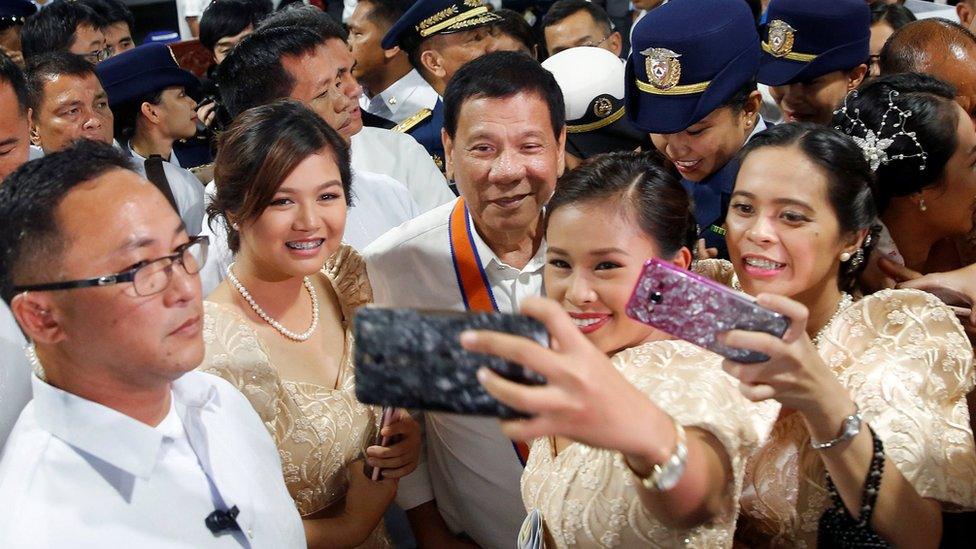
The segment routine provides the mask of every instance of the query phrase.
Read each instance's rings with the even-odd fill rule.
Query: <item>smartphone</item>
[[[395,409],[391,407],[384,407],[382,410],[382,417],[380,427],[371,446],[381,446],[386,447],[397,442],[398,436],[387,437],[380,434],[383,428],[387,426],[392,422]],[[377,481],[381,480],[381,469],[370,465],[364,462],[364,474],[373,481]]]
[[[506,418],[522,418],[526,415],[499,402],[486,392],[477,380],[476,373],[483,366],[514,382],[532,385],[545,384],[544,378],[520,365],[492,356],[468,352],[460,346],[459,337],[464,330],[489,330],[524,336],[548,348],[549,336],[543,324],[526,316],[491,312],[453,312],[371,307],[358,309],[353,322],[355,343],[356,397],[363,403],[394,407]]]
[[[769,359],[767,355],[754,351],[724,346],[717,341],[717,335],[732,330],[741,330],[765,332],[781,338],[789,327],[789,318],[760,306],[749,296],[668,262],[652,259],[646,262],[626,307],[626,314],[636,320],[738,362],[747,363],[763,362]]]

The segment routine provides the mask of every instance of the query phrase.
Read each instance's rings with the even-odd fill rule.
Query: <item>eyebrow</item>
[[[771,201],[778,205],[795,205],[809,210],[814,211],[813,207],[807,203],[801,200],[789,198],[776,198]],[[756,195],[746,191],[734,191],[731,196],[733,197],[742,196],[751,199],[756,199]]]
[[[150,246],[156,243],[156,239],[151,237],[140,237],[136,236],[128,239],[120,246],[116,249],[116,253],[127,252]],[[182,219],[173,234],[177,235],[186,230],[186,226]]]
[[[334,186],[341,186],[342,184],[340,180],[330,180],[320,184],[316,189],[316,192],[318,192]],[[278,189],[277,193],[290,194],[295,194],[298,192],[296,190],[291,188],[282,186]]]

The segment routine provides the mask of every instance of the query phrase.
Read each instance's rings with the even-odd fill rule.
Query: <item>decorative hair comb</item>
[[[853,90],[847,96],[842,107],[834,112],[843,114],[850,124],[849,128],[846,132],[862,150],[865,158],[869,163],[872,174],[880,166],[894,160],[905,160],[913,158],[921,158],[917,171],[923,171],[926,166],[927,154],[917,139],[915,132],[906,131],[904,125],[912,115],[912,110],[904,110],[895,105],[893,99],[900,93],[894,89],[890,91],[888,97],[888,108],[883,115],[877,131],[868,128],[860,118],[860,108],[853,108],[854,118],[849,113],[848,101],[852,97],[856,98],[858,94],[857,90]],[[906,137],[913,142],[918,151],[914,154],[897,154],[889,156],[886,150],[900,137]],[[889,123],[889,115],[897,116],[897,120]],[[863,131],[863,135],[854,135],[858,128]],[[837,130],[846,131],[841,126],[835,126]],[[887,127],[890,131],[889,135],[884,135]]]

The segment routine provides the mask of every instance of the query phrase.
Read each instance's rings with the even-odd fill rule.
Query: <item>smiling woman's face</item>
[[[838,218],[828,199],[828,180],[826,174],[796,146],[763,148],[750,153],[742,163],[731,200],[726,221],[728,250],[743,289],[752,296],[765,292],[790,297],[803,302],[806,295],[819,295],[824,289],[837,286],[841,252],[849,251],[851,237],[841,234]]]

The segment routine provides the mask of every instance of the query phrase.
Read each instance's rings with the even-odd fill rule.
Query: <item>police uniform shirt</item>
[[[699,231],[699,237],[705,240],[706,247],[718,249],[719,253],[718,257],[724,259],[729,258],[725,235],[725,231],[723,227],[739,166],[737,160],[733,159],[716,172],[699,182],[682,179],[682,184],[692,197],[694,202],[695,216]],[[766,125],[761,116],[748,139],[766,129]]]
[[[422,111],[409,118],[393,129],[395,131],[408,134],[424,147],[438,169],[442,171],[445,169],[444,159],[445,157],[441,133],[444,123],[444,103],[439,98],[431,112]]]
[[[503,435],[495,418],[426,412],[423,416],[426,448],[416,471],[399,481],[397,503],[405,509],[411,509],[435,498],[441,514],[450,528],[457,533],[463,532],[483,548],[511,548],[526,514],[520,492],[520,480],[523,469],[511,441]],[[449,243],[448,220],[455,205],[452,201],[392,230],[366,248],[363,253],[376,305],[464,311],[465,305],[458,286]],[[523,269],[517,269],[502,262],[476,232],[472,230],[472,238],[499,310],[504,313],[515,313],[525,297],[542,295],[545,243]]]
[[[438,94],[420,74],[416,69],[412,70],[384,90],[370,98],[363,94],[360,98],[360,105],[363,110],[391,121],[398,124],[423,109],[433,109],[438,99]]]
[[[352,136],[350,143],[351,164],[354,171],[362,171],[385,175],[403,184],[419,207],[421,212],[425,212],[440,205],[453,200],[455,196],[449,187],[444,176],[423,147],[412,136],[379,128],[365,127],[360,132]]]

